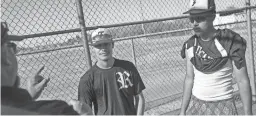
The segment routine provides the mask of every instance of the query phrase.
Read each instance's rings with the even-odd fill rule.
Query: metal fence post
[[[132,56],[134,61],[134,63],[137,68],[136,58],[135,49],[134,45],[133,38],[131,39],[132,43],[132,54],[133,52]]]
[[[250,72],[250,76],[251,80],[250,79],[251,84],[252,94],[255,95],[256,95],[255,78],[255,72],[254,61],[253,46],[252,33],[251,18],[251,9],[246,8],[248,9],[246,9],[247,19],[247,25],[249,41],[248,44],[249,42],[248,46],[249,50],[249,60],[250,70],[249,68]],[[250,0],[246,0],[246,7],[250,7]]]
[[[144,21],[144,16],[143,7],[142,0],[139,0],[140,4],[140,8],[141,16],[142,21]],[[143,34],[146,34],[144,22],[143,24],[142,22],[141,27],[142,25]]]
[[[79,22],[81,30],[81,34],[83,41],[83,45],[85,49],[84,50],[87,56],[87,63],[89,64],[89,68],[93,67],[92,66],[91,57],[89,48],[88,44],[88,40],[87,35],[85,23],[83,11],[82,3],[81,1],[83,0],[76,0],[77,11],[78,15]]]

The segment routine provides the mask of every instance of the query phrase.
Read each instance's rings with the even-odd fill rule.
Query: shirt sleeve
[[[132,74],[134,75],[132,75],[134,80],[134,95],[140,94],[142,91],[143,90],[145,89],[145,86],[138,71],[136,67],[132,64],[132,70],[133,68],[132,72],[133,70]]]
[[[186,58],[185,52],[186,50],[186,43],[184,43],[181,50],[181,56],[183,59]]]
[[[90,81],[91,79],[89,74],[84,74],[86,75],[82,75],[84,76],[80,78],[80,80],[78,88],[78,100],[84,102],[90,106],[91,107],[92,107],[93,97],[93,91],[92,87],[93,89],[92,83],[93,85],[92,81]]]
[[[182,47],[181,50],[180,54],[183,59],[189,56],[186,56],[186,50],[187,50],[192,47],[193,47],[195,43],[196,35],[193,35],[193,36],[188,39],[188,40],[184,42]]]
[[[235,63],[235,66],[239,69],[240,69],[246,65],[245,55],[246,49],[246,40],[242,38],[239,34],[236,34],[233,39],[232,44],[230,49],[230,53],[231,61],[232,59]]]

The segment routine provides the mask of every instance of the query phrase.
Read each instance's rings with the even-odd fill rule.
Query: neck
[[[108,69],[112,67],[114,63],[115,59],[113,57],[107,60],[98,60],[96,64],[97,66],[103,69]]]
[[[217,30],[213,27],[209,29],[204,33],[200,35],[201,39],[205,41],[210,41],[212,38],[213,40],[213,38],[215,35]]]

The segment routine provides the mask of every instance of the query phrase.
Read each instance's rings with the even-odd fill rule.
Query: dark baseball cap
[[[9,28],[8,27],[7,23],[5,22],[1,22],[1,45],[7,41],[20,41],[24,39],[23,37],[16,35],[8,35]]]
[[[189,8],[190,6],[189,10],[183,13],[184,14],[196,15],[208,13],[216,13],[216,8],[214,0],[190,0]]]
[[[99,28],[94,31],[93,32],[91,36],[91,40],[89,44],[93,46],[105,43],[112,43],[112,41],[113,43],[112,36],[109,30],[105,28]]]

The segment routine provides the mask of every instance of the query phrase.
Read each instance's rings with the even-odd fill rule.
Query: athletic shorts
[[[188,115],[238,115],[237,112],[236,105],[235,107],[235,102],[234,98],[226,99],[227,100],[211,101],[207,101],[201,100],[192,95],[191,98],[189,106],[186,113]]]

